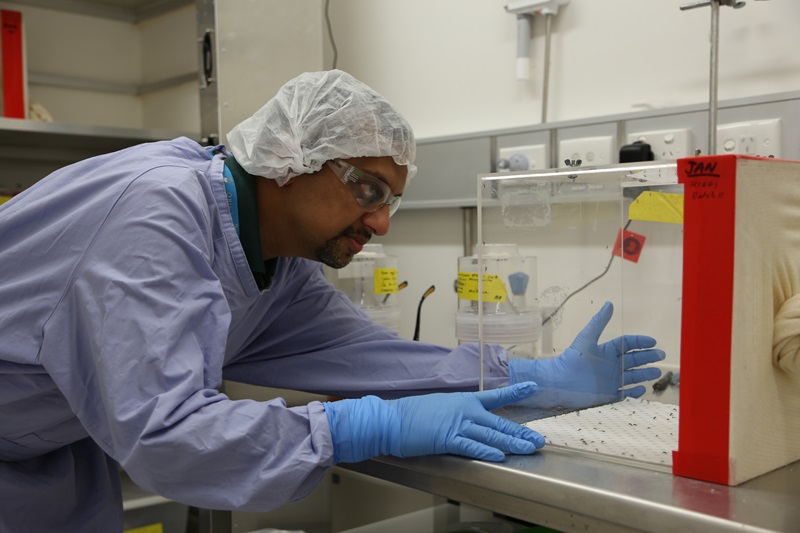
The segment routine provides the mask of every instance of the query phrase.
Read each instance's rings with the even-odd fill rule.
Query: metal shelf
[[[164,130],[90,126],[61,123],[49,123],[18,119],[0,118],[0,188],[15,190],[29,186],[56,169],[90,157],[119,150],[136,144],[174,138],[184,136],[197,140],[199,136],[197,132],[185,132]]]
[[[338,465],[344,468],[503,514],[511,517],[564,531],[598,531],[602,532],[641,531],[661,532],[690,531],[719,532],[758,532],[795,530],[800,520],[800,509],[796,504],[800,491],[800,462],[789,465],[735,487],[713,484],[636,466],[616,463],[545,448],[531,456],[510,456],[502,463],[492,463],[445,455],[402,459],[391,457],[380,457],[359,463]]]
[[[39,7],[51,10],[66,12],[134,23],[141,22],[180,8],[194,4],[194,0],[23,0],[7,0],[7,4],[14,4]]]
[[[0,158],[27,159],[26,152],[32,152],[31,155],[41,159],[44,155],[41,150],[66,150],[74,153],[84,151],[95,153],[105,153],[143,142],[169,139],[181,136],[197,139],[197,133],[192,133],[164,130],[90,126],[74,124],[40,122],[29,120],[0,118]]]
[[[0,117],[0,189],[14,191],[31,185],[57,168],[97,155],[122,149],[136,144],[184,136],[199,140],[199,132],[168,131],[159,129],[95,126],[65,123],[51,123]],[[194,6],[194,0],[8,0],[8,4],[39,8],[56,13],[70,13],[134,24],[184,8]],[[28,71],[28,84],[125,95],[140,96],[198,81],[198,72],[179,73],[170,78],[146,84],[111,83]]]

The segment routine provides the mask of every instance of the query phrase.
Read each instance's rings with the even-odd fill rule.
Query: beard
[[[361,231],[357,230],[353,227],[349,227],[334,237],[325,242],[323,245],[315,250],[316,260],[334,269],[340,269],[348,265],[351,261],[354,255],[348,246],[342,243],[341,238],[355,234],[360,234],[368,240],[371,238],[371,234],[365,231]]]

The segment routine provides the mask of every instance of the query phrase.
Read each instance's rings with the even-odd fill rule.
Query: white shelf
[[[4,118],[0,117],[0,189],[5,188],[11,190],[28,187],[51,172],[66,165],[91,157],[123,149],[137,144],[185,136],[197,140],[199,137],[197,133],[151,129],[142,129],[92,126],[63,123],[46,123],[29,120]]]
[[[112,147],[120,145],[128,146],[133,142],[143,142],[173,138],[180,136],[197,137],[197,133],[180,132],[168,130],[128,128],[96,126],[53,122],[52,123],[29,120],[4,118],[0,116],[0,146],[66,147],[84,147],[89,146]]]
[[[31,6],[66,12],[134,23],[141,22],[185,6],[194,4],[194,0],[26,0],[22,1],[16,0],[6,0],[6,3]]]
[[[100,154],[119,150],[136,144],[185,136],[194,139],[199,138],[197,133],[162,130],[91,126],[65,123],[49,123],[0,117],[0,161],[33,162],[41,163],[52,162],[63,165]],[[0,179],[6,178],[5,173],[0,167]]]

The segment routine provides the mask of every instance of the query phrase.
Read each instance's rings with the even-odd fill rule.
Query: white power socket
[[[537,145],[532,145],[504,148],[498,149],[498,156],[497,167],[498,171],[521,171],[548,168],[548,159],[547,146],[542,143]]]
[[[559,166],[570,166],[565,164],[565,160],[575,161],[580,159],[582,165],[587,166],[605,165],[616,162],[614,143],[614,138],[611,136],[598,136],[600,137],[569,139],[560,141],[559,146]]]
[[[736,154],[781,157],[781,119],[769,119],[750,122],[733,123],[718,126],[717,131],[716,154]]]
[[[637,141],[643,141],[650,144],[655,160],[673,160],[694,155],[694,151],[692,147],[693,140],[692,131],[689,129],[674,129],[670,130],[664,130],[633,133],[627,135],[627,144],[631,144]]]

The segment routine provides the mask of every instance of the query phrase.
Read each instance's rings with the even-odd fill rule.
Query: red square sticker
[[[646,237],[643,235],[622,229],[620,229],[613,251],[613,255],[618,256],[633,262],[638,262]]]

